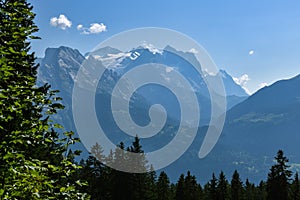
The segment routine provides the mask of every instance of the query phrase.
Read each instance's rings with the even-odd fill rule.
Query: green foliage
[[[181,174],[176,184],[171,184],[166,173],[162,171],[156,181],[156,172],[151,167],[151,172],[140,174],[131,174],[115,170],[105,166],[102,162],[98,161],[92,155],[89,159],[81,162],[82,167],[79,171],[81,175],[78,179],[87,180],[88,184],[86,192],[92,195],[92,199],[121,200],[119,199],[130,200],[144,199],[153,200],[225,200],[265,200],[273,195],[273,199],[281,199],[274,195],[277,191],[270,192],[269,188],[270,180],[266,182],[262,181],[257,186],[246,179],[245,184],[241,181],[238,171],[234,170],[230,184],[226,178],[224,172],[221,171],[217,179],[213,172],[211,180],[202,188],[193,175],[188,171],[186,175]],[[109,154],[107,158],[103,157],[102,153],[96,155],[105,161],[112,163],[122,161],[126,163],[126,152],[120,151],[120,149],[125,149],[124,143],[120,143],[119,148]],[[271,169],[275,168],[283,174],[287,176],[286,181],[291,173],[288,169],[287,158],[283,156],[283,152],[280,150],[276,157],[277,163]],[[287,200],[298,200],[300,188],[298,174],[296,174],[292,184],[288,184],[289,195]],[[137,136],[131,146],[126,149],[129,151],[143,152],[143,151]],[[102,152],[101,147],[97,144],[91,150],[95,152]],[[147,168],[145,158],[141,156],[141,162],[136,163],[144,163]]]
[[[225,200],[229,199],[229,184],[227,180],[223,171],[221,171],[218,179],[217,192],[217,199],[220,200]]]
[[[268,199],[272,200],[274,199],[287,200],[289,195],[289,191],[290,183],[289,183],[292,173],[289,169],[288,171],[289,166],[287,164],[288,160],[284,155],[282,150],[279,150],[276,157],[275,156],[276,164],[272,166],[268,175],[267,185],[268,195]]]
[[[293,181],[291,187],[291,192],[290,199],[295,200],[300,200],[300,185],[299,180],[298,173],[296,173]]]
[[[276,157],[276,164],[271,167],[266,183],[262,181],[257,187],[247,179],[244,186],[237,171],[234,171],[230,185],[222,171],[217,179],[214,174],[211,180],[205,185],[203,191],[196,179],[189,171],[186,176],[182,174],[176,184],[170,184],[169,178],[165,172],[161,172],[157,181],[155,171],[150,167],[150,172],[137,174],[128,173],[115,170],[104,165],[108,163],[112,166],[116,165],[123,166],[131,162],[133,167],[148,169],[147,162],[138,137],[135,138],[131,146],[126,149],[128,152],[124,152],[124,143],[120,143],[119,147],[107,157],[103,156],[103,150],[98,143],[91,150],[92,155],[86,160],[82,160],[78,166],[74,161],[74,157],[80,154],[79,150],[71,151],[69,147],[80,140],[71,132],[64,132],[62,138],[58,131],[62,132],[62,126],[51,121],[51,116],[64,107],[58,102],[62,99],[56,96],[57,91],[50,90],[50,86],[46,84],[40,87],[36,87],[37,66],[35,62],[34,53],[30,53],[30,40],[39,38],[33,35],[38,29],[33,20],[35,16],[29,3],[25,0],[0,0],[0,14],[1,18],[0,25],[0,199],[89,199],[89,195],[94,199],[121,200],[139,200],[143,199],[154,200],[168,199],[187,200],[246,199],[296,200],[300,199],[300,185],[297,173],[291,184],[292,173],[287,165],[288,159],[283,155],[283,151],[279,150]],[[128,151],[140,155],[134,160],[129,160]]]
[[[127,151],[123,151],[125,148],[124,143],[121,142],[115,150],[110,152],[110,153],[106,158],[103,154],[103,151],[100,145],[96,143],[91,149],[92,156],[90,156],[86,161],[82,160],[80,164],[83,167],[77,171],[77,179],[88,181],[88,186],[83,189],[90,195],[92,199],[110,199],[119,200],[123,199],[126,200],[130,199],[135,200],[142,199],[157,200],[156,174],[152,167],[148,169],[146,160],[138,137],[135,137],[131,146],[127,148]],[[112,166],[117,165],[128,165],[129,161],[134,168],[134,166],[144,167],[145,169],[152,170],[147,173],[127,173],[122,171],[118,171],[108,167],[103,163],[108,163]],[[136,160],[131,160],[127,154],[129,152],[139,153],[139,155]]]
[[[231,184],[231,200],[238,200],[242,198],[243,190],[243,184],[241,180],[240,179],[239,173],[235,170],[232,177]]]
[[[63,154],[67,154],[69,145],[74,144],[78,139],[74,138],[72,132],[65,133],[65,138],[61,139],[56,131],[61,127],[52,122],[50,116],[56,113],[58,109],[64,108],[59,102],[60,98],[56,97],[56,91],[51,91],[49,85],[45,85],[41,87],[36,87],[37,66],[34,62],[35,60],[34,53],[30,53],[30,40],[38,38],[32,34],[38,30],[33,21],[35,14],[31,11],[32,7],[24,0],[13,1],[9,0],[0,0],[1,17],[0,28],[0,199],[86,199],[88,196],[79,192],[76,186],[83,184],[79,181],[70,181],[73,173],[77,170],[78,166],[73,163],[71,159]]]
[[[194,175],[193,177],[189,171],[188,171],[186,176],[185,178],[183,174],[181,174],[179,179],[176,185],[177,186],[175,198],[176,200],[183,199],[192,200],[201,199],[202,195],[203,197],[201,185],[197,183],[196,178]]]
[[[176,194],[175,199],[178,200],[184,199],[184,181],[185,179],[184,174],[181,174],[178,181],[176,185]]]
[[[171,193],[170,188],[170,182],[168,177],[166,173],[165,172],[161,172],[158,178],[157,185],[157,200],[170,200],[171,196],[170,191]]]
[[[248,179],[246,179],[245,186],[245,192],[244,199],[247,200],[255,200],[255,185],[251,183],[250,183]]]
[[[149,170],[151,171],[148,173],[147,174],[146,184],[147,188],[146,193],[145,195],[146,199],[151,200],[157,200],[159,195],[158,195],[157,178],[156,172],[154,170],[153,166],[151,165]],[[167,177],[166,177],[167,179],[169,178]],[[171,191],[171,188],[170,189]]]
[[[190,200],[195,200],[200,199],[200,198],[202,195],[202,189],[200,185],[200,184],[197,183],[196,177],[191,175],[189,171],[188,170],[185,180],[185,190],[184,195],[185,193],[185,199]]]
[[[214,173],[213,172],[212,178],[208,184],[208,196],[207,194],[208,198],[206,199],[210,199],[215,200],[217,199],[217,185],[218,183]]]
[[[261,181],[257,187],[256,190],[255,199],[260,200],[265,200],[267,199],[267,195],[266,184],[264,181]]]

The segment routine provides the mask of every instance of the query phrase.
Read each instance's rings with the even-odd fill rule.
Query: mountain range
[[[99,82],[95,96],[96,102],[101,99],[101,104],[96,104],[97,117],[102,119],[101,124],[105,132],[109,133],[108,137],[116,144],[121,141],[128,142],[131,140],[117,127],[110,110],[111,91],[116,84],[127,71],[139,65],[151,62],[172,66],[187,78],[193,87],[199,101],[201,118],[198,133],[193,143],[182,157],[163,170],[167,171],[173,181],[178,177],[178,173],[182,173],[189,170],[198,177],[200,182],[205,182],[209,180],[213,172],[218,173],[222,170],[227,174],[231,174],[237,168],[243,178],[248,178],[253,181],[258,181],[265,177],[278,149],[283,149],[291,159],[293,169],[298,170],[300,159],[300,155],[297,151],[300,134],[300,89],[300,75],[288,80],[279,81],[270,86],[264,88],[249,96],[241,86],[235,83],[232,77],[224,69],[212,75],[203,71],[200,75],[192,69],[191,64],[182,58],[188,57],[196,63],[197,59],[191,52],[180,52],[176,50],[180,56],[176,56],[168,51],[172,47],[167,46],[164,50],[156,51],[143,47],[138,47],[128,52],[124,52],[111,47],[105,47],[84,55],[77,50],[68,47],[48,48],[44,57],[37,60],[40,64],[37,84],[50,83],[53,89],[60,90],[59,96],[63,98],[64,109],[54,119],[62,124],[66,130],[76,130],[72,113],[72,92],[77,73],[84,62],[91,62],[98,67],[108,67]],[[147,140],[142,139],[142,145],[146,152],[162,147],[172,139],[177,129],[180,118],[180,111],[178,107],[178,103],[170,91],[156,85],[142,88],[137,91],[131,99],[131,114],[133,119],[137,124],[146,125],[149,121],[147,114],[150,106],[154,104],[162,104],[168,113],[166,124],[160,134]],[[211,115],[211,102],[210,95],[204,80],[204,76],[212,79],[220,77],[223,81],[226,93],[227,105],[226,121],[220,139],[211,153],[204,159],[198,159],[198,152],[206,132]],[[82,145],[78,144],[78,148],[85,149]]]

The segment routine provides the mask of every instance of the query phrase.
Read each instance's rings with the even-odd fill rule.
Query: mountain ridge
[[[177,172],[189,170],[198,176],[208,181],[213,171],[217,174],[220,170],[224,170],[226,174],[231,174],[235,168],[245,177],[252,177],[252,181],[259,180],[265,176],[266,171],[272,161],[272,157],[279,147],[287,150],[287,155],[295,154],[300,139],[296,133],[296,129],[300,130],[299,124],[300,112],[298,108],[300,100],[300,90],[296,89],[300,87],[300,74],[291,79],[277,82],[260,90],[248,97],[235,96],[233,91],[227,98],[228,113],[223,132],[219,141],[211,153],[205,159],[199,160],[198,155],[199,148],[205,134],[206,128],[205,123],[200,127],[195,140],[184,156],[170,166],[164,169],[169,172],[171,178],[177,178]],[[76,74],[82,63],[88,59],[78,51],[68,47],[60,47],[58,48],[51,48],[47,50],[44,58],[37,61],[41,64],[38,75],[38,85],[47,82],[51,84],[53,89],[57,89],[61,91],[59,94],[63,99],[63,103],[67,108],[60,113],[57,120],[63,124],[67,130],[76,130],[73,120],[71,105],[72,105],[72,90]],[[113,64],[118,64],[117,68],[109,68],[105,73],[103,80],[107,80],[104,90],[111,89],[112,85],[119,79],[126,67],[135,67],[135,62],[142,64],[152,59],[162,59],[167,55],[167,58],[174,58],[172,54],[159,54],[154,55],[147,50],[143,50],[146,54],[130,58],[130,54],[122,53],[117,53],[122,57],[112,56],[116,54],[105,54],[111,59]],[[147,109],[153,102],[144,100],[142,96],[134,96],[133,101],[138,103],[137,107],[132,107],[137,109],[134,120],[137,120],[138,124],[147,124]],[[164,134],[159,135],[167,142],[171,140],[174,135],[170,134],[176,131],[176,126],[172,125],[178,121],[173,118],[168,123]],[[146,150],[152,150],[153,146],[158,148],[165,144],[164,142],[157,142],[152,146],[141,141]],[[118,130],[110,128],[111,119],[109,116],[106,123],[107,128],[116,134]],[[192,79],[198,76],[193,75],[192,71],[184,71],[185,75]],[[171,109],[173,104],[167,99],[161,99],[161,103],[168,103]],[[108,94],[103,94],[108,106],[110,105]],[[93,61],[97,65],[102,66],[101,58]],[[225,76],[228,80],[233,81],[231,76],[227,77],[226,72]],[[203,100],[208,109],[210,103]],[[178,67],[175,62],[166,62]],[[180,58],[176,58],[180,64],[187,62],[181,62]],[[296,155],[294,162],[300,162]],[[203,171],[198,170],[200,165]],[[138,60],[143,57],[146,60]],[[110,111],[107,107],[104,111]],[[114,140],[117,144],[120,140]],[[81,145],[79,149],[85,149]],[[143,51],[136,51],[141,54]],[[265,156],[269,159],[264,160]],[[270,143],[273,139],[274,143]],[[158,97],[160,93],[156,94]]]

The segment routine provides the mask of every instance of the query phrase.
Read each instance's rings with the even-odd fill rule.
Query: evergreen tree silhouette
[[[276,162],[276,164],[272,166],[268,175],[267,183],[268,197],[269,200],[288,200],[289,192],[289,187],[290,183],[289,183],[292,173],[289,169],[288,171],[289,166],[287,164],[289,160],[285,157],[283,151],[279,150],[275,158]]]
[[[240,178],[239,174],[236,169],[232,175],[231,186],[231,200],[240,200],[242,198],[243,192],[243,184]]]

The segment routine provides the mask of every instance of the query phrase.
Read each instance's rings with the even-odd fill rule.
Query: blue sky
[[[131,1],[67,0],[30,0],[36,14],[36,23],[40,29],[38,33],[42,40],[34,41],[32,44],[37,56],[42,57],[47,47],[69,46],[77,49],[84,54],[89,51],[102,41],[117,33],[135,28],[146,27],[159,27],[173,29],[183,33],[193,38],[207,50],[219,68],[224,69],[252,93],[265,84],[270,84],[277,80],[292,77],[300,73],[300,1],[254,0],[225,1],[221,0],[189,0],[185,1],[155,0],[149,1],[135,0]],[[81,29],[77,31],[77,25],[83,25]],[[67,19],[59,18],[63,14]],[[49,22],[52,17],[52,26]]]

